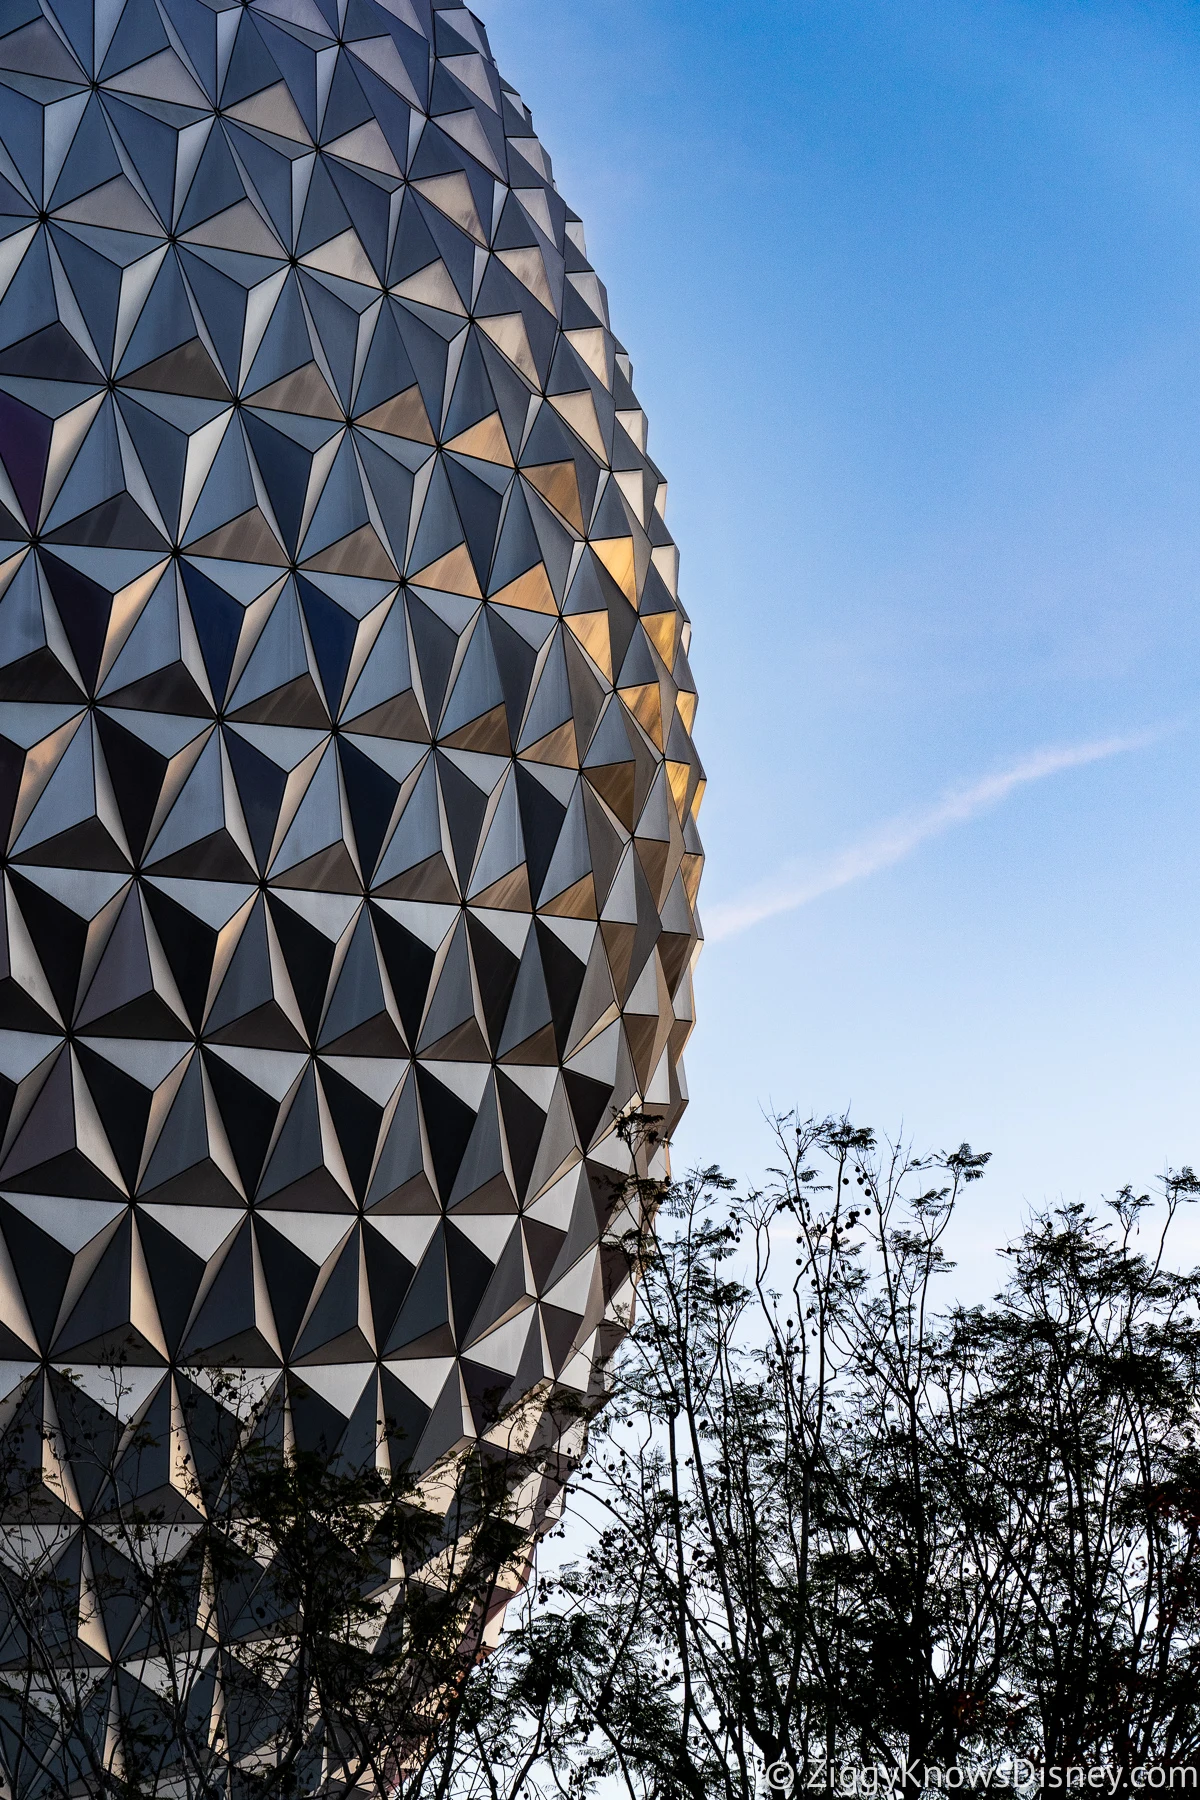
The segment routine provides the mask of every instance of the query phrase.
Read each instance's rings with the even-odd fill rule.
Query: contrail
[[[1046,748],[1026,755],[1010,767],[964,787],[952,789],[926,810],[893,819],[825,860],[809,865],[787,864],[771,878],[706,911],[705,932],[708,943],[732,937],[769,918],[791,910],[902,861],[925,842],[969,821],[1005,800],[1016,789],[1068,770],[1147,746],[1161,738],[1172,726],[1163,726],[1136,735],[1112,737],[1058,749]]]

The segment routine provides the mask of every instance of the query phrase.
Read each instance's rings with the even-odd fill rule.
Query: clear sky
[[[700,902],[709,938],[697,975],[699,1023],[686,1063],[693,1102],[676,1153],[753,1178],[769,1159],[762,1107],[840,1110],[929,1144],[969,1139],[996,1159],[968,1237],[989,1243],[1043,1196],[1087,1197],[1200,1155],[1200,841],[1200,6],[1178,0],[477,0],[503,73],[530,105],[565,198],[580,212],[651,422],[650,448],[668,476],[701,700],[696,736],[711,780],[701,823],[710,859]]]

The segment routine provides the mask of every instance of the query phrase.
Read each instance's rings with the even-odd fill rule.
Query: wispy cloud
[[[1062,748],[1048,748],[1030,753],[1003,770],[968,785],[951,789],[927,809],[890,820],[855,842],[817,863],[788,862],[774,876],[705,911],[706,938],[711,942],[732,937],[765,920],[804,905],[824,895],[897,864],[929,840],[968,822],[1006,800],[1015,790],[1060,773],[1147,746],[1161,738],[1172,726],[1163,726],[1135,735],[1111,737]]]

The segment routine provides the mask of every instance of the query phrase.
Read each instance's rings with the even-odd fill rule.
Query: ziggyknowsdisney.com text
[[[788,1795],[805,1791],[849,1796],[902,1795],[1013,1790],[1020,1793],[1098,1793],[1112,1797],[1126,1792],[1195,1791],[1199,1785],[1197,1765],[1152,1763],[1128,1766],[1109,1764],[1037,1764],[1025,1758],[1010,1758],[987,1764],[851,1763],[830,1764],[820,1760],[794,1765],[785,1758],[759,1767],[757,1785],[758,1795]]]

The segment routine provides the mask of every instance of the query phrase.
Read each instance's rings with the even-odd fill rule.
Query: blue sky
[[[651,422],[651,450],[668,476],[702,699],[696,733],[711,781],[701,822],[710,858],[701,905],[711,935],[697,974],[699,1025],[686,1063],[693,1101],[676,1154],[753,1177],[769,1159],[761,1109],[839,1110],[929,1144],[967,1139],[994,1152],[994,1172],[963,1242],[965,1266],[1043,1196],[1087,1196],[1200,1155],[1200,849],[1196,827],[1200,735],[1200,8],[1157,0],[478,0],[502,70],[531,106],[563,194],[581,215]]]

